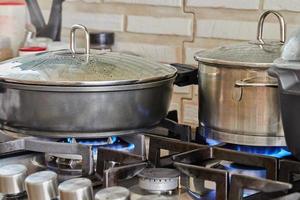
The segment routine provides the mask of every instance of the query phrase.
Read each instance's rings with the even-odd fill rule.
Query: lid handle
[[[85,52],[88,56],[90,53],[90,38],[89,33],[86,27],[80,24],[76,24],[71,27],[70,36],[71,37],[70,44],[70,49],[72,53],[72,54],[76,54],[76,46],[75,33],[77,29],[80,29],[84,31],[85,35],[86,44],[85,47]]]
[[[282,15],[278,12],[271,10],[269,10],[265,12],[260,16],[257,29],[257,39],[261,44],[265,44],[262,37],[263,33],[263,28],[264,22],[266,18],[269,14],[274,14],[277,18],[279,22],[280,26],[280,43],[284,43],[286,39],[286,24],[284,19]]]

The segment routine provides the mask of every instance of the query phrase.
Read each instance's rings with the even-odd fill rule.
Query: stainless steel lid
[[[270,67],[274,60],[280,56],[282,46],[285,41],[285,29],[286,25],[284,19],[281,14],[275,11],[266,11],[259,17],[258,27],[257,40],[255,41],[246,42],[234,45],[223,46],[209,50],[205,50],[195,53],[195,59],[200,62],[231,67],[245,67],[262,68],[266,68]],[[263,24],[266,17],[270,14],[274,14],[278,19],[280,23],[280,27],[281,35],[280,41],[267,41],[263,40],[262,36],[263,30]]]
[[[74,85],[93,86],[131,84],[150,82],[169,78],[175,76],[177,71],[174,67],[165,65],[140,57],[123,53],[111,52],[105,52],[89,49],[89,35],[87,29],[81,25],[73,25],[71,32],[71,50],[63,50],[36,54],[23,57],[20,57],[0,63],[0,78],[7,82],[8,82],[43,85]],[[86,39],[86,47],[85,52],[76,52],[75,47],[75,29],[81,29],[85,31]]]

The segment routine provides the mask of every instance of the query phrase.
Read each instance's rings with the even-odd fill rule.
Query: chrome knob
[[[112,186],[114,187],[105,188],[97,192],[95,196],[95,200],[129,200],[130,198],[130,191],[127,189],[123,187],[117,186]]]
[[[24,178],[25,180],[27,174],[27,170],[26,166],[19,164],[10,164],[12,165],[7,165],[0,168],[0,193],[2,193],[5,195],[15,195],[25,191],[24,184]]]
[[[74,178],[76,179],[72,179],[65,181],[59,185],[58,190],[59,190],[60,200],[93,200],[93,194],[92,183],[89,179],[85,178]]]
[[[28,197],[29,200],[49,200],[57,198],[58,194],[57,189],[58,184],[57,181],[57,175],[55,172],[49,171],[43,171],[32,174],[25,179],[25,185]]]

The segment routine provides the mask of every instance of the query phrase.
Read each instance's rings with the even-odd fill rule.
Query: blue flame
[[[82,144],[94,146],[100,146],[108,144],[108,139],[106,138],[89,139],[87,139],[83,138],[81,139],[75,139],[76,142],[80,144]],[[114,137],[111,137],[111,143],[115,143],[117,141],[117,137],[116,136],[112,136]],[[67,138],[67,142],[69,143],[73,143],[73,139],[75,138]]]
[[[208,138],[206,138],[206,142],[209,146],[213,146],[221,144],[223,142],[220,142],[220,141]]]
[[[232,163],[224,167],[230,173],[229,180],[231,183],[231,175],[234,174],[239,174],[256,177],[262,178],[266,178],[266,174],[267,172],[265,168],[259,167],[242,165],[234,163]],[[258,191],[250,189],[244,189],[243,192],[243,197],[247,197],[257,193]]]
[[[123,144],[119,143],[121,144],[116,143],[118,144],[113,144],[103,145],[103,147],[107,147],[115,150],[122,151],[130,151],[134,149],[135,147],[135,145],[134,144],[130,144],[126,143],[127,144]]]
[[[88,139],[75,139],[75,142],[79,144],[87,145],[92,146],[93,154],[96,155],[97,155],[97,151],[98,147],[105,147],[121,151],[130,151],[134,149],[136,145],[128,143],[119,138],[115,136],[114,136],[109,139],[107,138]],[[67,143],[74,143],[74,138],[67,138]]]
[[[277,158],[281,158],[286,157],[291,155],[291,154],[286,147],[272,147],[258,146],[254,146],[236,145],[229,145],[230,147],[228,148],[235,150],[248,153],[269,156]]]

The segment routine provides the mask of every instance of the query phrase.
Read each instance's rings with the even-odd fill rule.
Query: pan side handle
[[[175,63],[169,64],[177,69],[177,76],[175,80],[174,84],[181,87],[191,85],[198,85],[198,68],[195,67],[190,65],[184,64]]]

